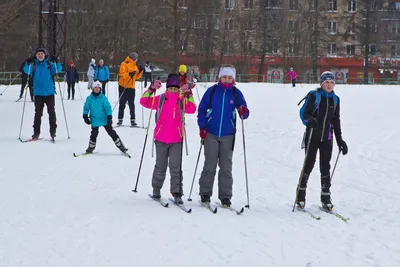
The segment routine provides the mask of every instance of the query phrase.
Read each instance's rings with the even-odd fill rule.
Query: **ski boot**
[[[132,127],[136,127],[137,125],[135,121],[135,119],[131,119],[131,125]]]
[[[118,119],[117,126],[122,126],[123,120],[124,119]]]
[[[153,189],[153,195],[152,193],[153,198],[158,199],[162,198],[161,197],[161,194],[160,189]]]
[[[128,150],[124,145],[120,139],[121,138],[119,138],[114,141],[114,142],[117,147],[118,148],[119,148],[121,152],[126,153]]]
[[[70,96],[68,94],[67,100],[70,100]]]
[[[210,196],[206,195],[201,195],[201,202],[207,204],[205,203],[210,203]]]
[[[329,195],[322,193],[321,196],[321,200],[322,208],[323,208],[329,211],[332,211],[333,207],[334,207],[331,201],[330,194]]]
[[[35,133],[33,134],[31,139],[34,140],[38,140],[39,139],[39,135],[41,134]]]
[[[86,153],[92,153],[94,151],[96,146],[96,142],[90,140],[89,143],[89,145],[87,149],[86,148]]]
[[[299,208],[304,209],[305,207],[305,202],[307,183],[309,178],[309,174],[303,173],[302,179],[301,179],[297,194],[296,203]]]
[[[174,199],[174,202],[177,204],[183,204],[183,201],[181,197],[181,194],[177,193],[173,193],[172,195]]]
[[[56,134],[54,133],[50,133],[52,143],[53,142],[55,142],[55,140]]]
[[[325,174],[327,175],[321,175],[321,203],[323,208],[329,211],[331,211],[333,207],[330,196],[332,194],[330,193],[331,181],[330,174]]]
[[[223,198],[221,201],[222,206],[226,207],[230,207],[231,206],[231,202],[229,198]]]

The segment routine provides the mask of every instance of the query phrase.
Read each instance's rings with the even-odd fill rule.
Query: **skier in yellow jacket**
[[[135,127],[137,125],[135,121],[135,103],[134,105],[135,97],[135,86],[136,80],[140,79],[142,76],[144,68],[141,65],[137,66],[138,54],[135,52],[133,52],[121,63],[119,71],[119,106],[118,119],[117,126],[121,126],[123,122],[124,111],[127,101],[129,106],[130,112],[130,118],[131,126]]]

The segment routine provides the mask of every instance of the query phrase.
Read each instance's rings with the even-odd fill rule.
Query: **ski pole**
[[[17,75],[14,79],[10,81],[9,85],[5,88],[1,94],[0,92],[0,95],[4,95],[3,94],[10,86],[11,84],[12,86],[12,84],[21,74],[21,73]]]
[[[183,107],[180,113],[181,115],[182,130],[184,131],[182,133],[183,137],[181,143],[180,163],[180,194],[182,197],[183,193],[183,172],[182,168],[183,154],[183,145],[184,140],[186,143],[186,139],[185,120],[185,111],[186,103],[186,99],[185,97],[182,101],[183,103]],[[187,145],[186,148],[187,150]]]
[[[145,128],[144,121],[144,107],[142,104],[142,128]],[[143,81],[141,81],[141,95],[143,95]]]
[[[335,173],[335,171],[338,161],[341,151],[342,152],[340,149],[339,151],[334,165],[334,168],[333,168],[330,180],[332,181],[334,173]]]
[[[23,124],[24,114],[25,113],[26,99],[28,90],[28,86],[30,81],[29,82],[30,78],[30,74],[29,76],[28,74],[27,81],[24,91],[25,89],[25,92],[23,108],[21,119],[20,130],[18,139],[21,141],[22,141],[21,136]],[[31,69],[31,65],[30,63],[28,73],[30,73]]]
[[[117,105],[120,101],[125,92],[127,88],[127,86],[126,86],[119,97],[112,110],[113,113]],[[128,82],[129,83],[133,78],[132,76]],[[119,87],[117,91],[118,93],[119,91]]]
[[[195,86],[196,88],[196,92],[198,100],[198,102],[199,104],[201,100],[200,99],[199,93],[197,85]]]
[[[82,97],[81,90],[79,84],[80,83],[77,83],[79,92],[81,99],[84,99]]]
[[[67,131],[68,139],[70,139],[69,129],[68,126],[66,114],[64,105],[62,92],[59,79],[58,80],[58,75],[57,64],[53,62],[55,68],[56,74],[56,79],[58,84],[60,95],[63,111]]]
[[[153,97],[152,102],[150,113],[147,126],[144,143],[142,152],[141,157],[140,163],[137,176],[135,187],[132,191],[136,193],[137,193],[137,189],[140,175],[144,155],[149,131],[150,127],[152,113],[155,101],[155,91],[154,93],[150,95]]]
[[[188,199],[188,201],[192,201],[191,196],[194,184],[196,174],[198,166],[201,153],[203,145],[204,145],[204,140],[201,140],[201,144],[198,155],[196,163],[194,172],[192,182],[190,191]]]
[[[107,82],[106,85],[106,91],[107,89],[106,93],[107,99],[108,97],[108,89],[109,91],[108,83],[110,82]]]
[[[292,212],[294,212],[299,191],[300,187],[300,185],[304,172],[304,170],[306,163],[309,150],[312,136],[313,132],[313,128],[311,128],[308,142],[307,143],[306,151],[305,156],[303,163],[302,169],[300,175],[297,188],[296,191],[295,201],[294,202]]]
[[[248,180],[247,164],[246,151],[245,140],[244,125],[244,121],[245,120],[241,119],[242,129],[243,147],[244,157],[245,175],[246,185],[247,203],[246,208],[250,209],[249,198]]]
[[[187,137],[185,133],[184,138],[186,153],[187,157],[189,155],[188,148]],[[186,132],[185,123],[184,125],[183,123],[183,129],[186,134]]]

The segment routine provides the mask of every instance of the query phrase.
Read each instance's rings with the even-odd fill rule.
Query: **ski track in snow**
[[[137,194],[133,192],[146,130],[126,127],[115,129],[128,148],[132,159],[123,156],[103,129],[100,130],[96,150],[99,154],[73,158],[72,153],[85,151],[91,130],[83,121],[81,112],[85,98],[92,91],[86,90],[86,83],[78,83],[83,97],[81,101],[78,86],[74,101],[64,100],[71,140],[68,140],[60,96],[56,94],[57,130],[56,145],[46,141],[22,143],[17,140],[21,118],[23,102],[14,103],[19,93],[19,85],[11,86],[0,98],[2,132],[0,139],[0,267],[74,266],[84,267],[147,266],[207,266],[352,267],[356,266],[387,267],[400,267],[399,224],[400,178],[399,126],[393,112],[400,100],[399,86],[337,85],[336,92],[341,98],[341,113],[343,137],[349,146],[349,155],[340,157],[332,183],[332,200],[339,213],[351,219],[347,223],[318,209],[320,188],[318,159],[310,179],[307,194],[307,208],[322,218],[318,222],[305,213],[291,212],[304,155],[300,147],[304,129],[298,115],[298,101],[317,85],[305,85],[292,88],[279,84],[237,84],[247,99],[251,114],[245,125],[250,201],[250,206],[241,217],[230,211],[219,208],[217,214],[213,214],[198,204],[198,180],[205,157],[201,157],[191,202],[184,201],[187,207],[194,209],[189,215],[173,205],[165,209],[146,195],[151,192],[151,178],[155,159],[151,157],[151,141],[154,124],[152,120]],[[242,127],[238,120],[233,170],[234,178],[233,207],[239,208],[247,204],[243,160]],[[200,143],[195,115],[186,115],[186,123],[189,154],[183,160],[185,200],[188,196]],[[32,135],[33,103],[27,101],[21,139],[27,139]],[[149,111],[145,109],[142,123],[142,109],[138,103],[142,89],[137,88],[136,111],[139,126],[147,125]],[[114,106],[117,99],[117,84],[109,83],[109,102]],[[41,137],[48,138],[48,119],[46,109],[43,116]],[[169,193],[169,173],[162,192],[167,199]],[[198,85],[198,91],[201,95],[212,83]],[[335,143],[331,162],[332,167],[338,151]],[[213,200],[217,200],[218,184],[216,180]],[[124,123],[128,124],[129,112],[127,106]],[[118,106],[114,112],[115,124]],[[65,96],[65,85],[61,84]]]

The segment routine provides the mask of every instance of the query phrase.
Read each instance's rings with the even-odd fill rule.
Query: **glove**
[[[195,78],[193,78],[193,84],[196,84],[197,83],[197,79]]]
[[[34,62],[34,58],[32,57],[31,57],[26,60],[27,64],[32,64]]]
[[[76,83],[79,83],[79,80],[77,80]]]
[[[309,127],[313,129],[318,129],[319,125],[318,126],[318,122],[316,118],[312,118],[308,120],[307,125]]]
[[[246,114],[247,114],[248,110],[246,106],[241,105],[241,106],[238,107],[238,110],[240,118],[243,119]]]
[[[161,80],[154,80],[151,84],[149,88],[148,89],[151,94],[155,94],[154,93],[157,89],[161,88],[162,84]]]
[[[129,72],[129,75],[131,78],[135,75],[136,71],[131,71],[133,72]]]
[[[201,140],[205,140],[206,137],[208,132],[207,129],[200,129],[200,132],[199,132]]]
[[[57,56],[53,55],[55,56],[52,56],[50,61],[53,62],[58,63],[58,59]]]
[[[338,140],[337,138],[337,144],[339,148],[340,152],[341,150],[344,156],[345,155],[348,153],[348,148],[346,143],[343,139],[339,138]]]
[[[141,72],[145,69],[144,68],[142,64],[139,64],[138,68],[140,73]]]
[[[185,85],[181,86],[181,89],[185,97],[189,98],[190,97],[193,95],[192,92],[191,88],[189,88],[189,84],[183,84]]]
[[[88,125],[92,124],[91,123],[91,121],[89,119],[87,114],[84,114],[83,116],[84,122]]]
[[[108,126],[112,126],[113,122],[112,120],[112,116],[110,115],[108,116],[107,117],[107,124]]]
[[[109,79],[108,79],[104,82],[107,83],[109,82]]]

